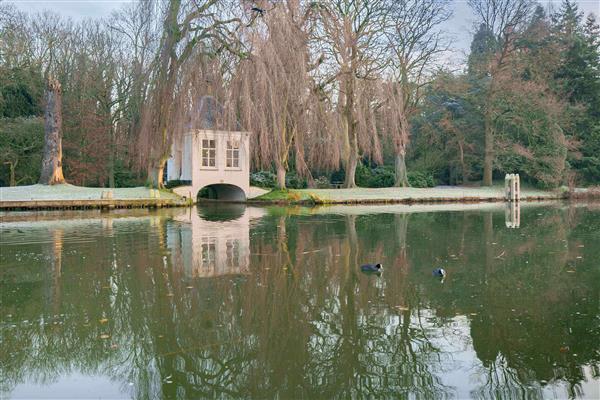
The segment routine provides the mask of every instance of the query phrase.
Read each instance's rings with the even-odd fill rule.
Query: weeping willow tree
[[[142,161],[147,164],[148,181],[152,186],[159,187],[163,185],[163,170],[170,153],[178,109],[174,107],[181,85],[181,72],[192,56],[200,54],[207,57],[213,57],[223,52],[228,52],[240,56],[244,54],[241,48],[240,31],[242,26],[250,25],[258,14],[250,10],[239,10],[234,0],[169,0],[163,15],[162,37],[155,56],[149,89],[148,101],[142,112],[142,124],[140,142]]]
[[[395,154],[395,179],[394,186],[399,187],[404,187],[408,186],[408,181],[405,161],[406,147],[409,141],[409,127],[405,104],[405,98],[401,84],[395,82],[383,81],[379,83],[378,94],[379,104],[377,112],[377,123],[380,133],[392,141]]]
[[[302,8],[299,1],[291,0],[276,5],[263,11],[262,24],[258,25],[249,35],[254,50],[249,58],[241,62],[232,86],[231,98],[236,104],[240,124],[247,130],[253,132],[252,158],[254,166],[269,169],[274,165],[277,172],[277,187],[283,190],[286,186],[286,174],[293,159],[296,172],[301,176],[307,176],[311,178],[309,169],[306,163],[305,140],[314,130],[316,118],[319,113],[318,105],[313,111],[315,101],[312,80],[309,73],[310,67],[307,27],[307,13]]]
[[[318,27],[315,31],[315,43],[322,49],[325,59],[320,69],[321,81],[319,85],[329,97],[338,116],[339,126],[338,132],[339,140],[338,146],[342,148],[342,161],[345,171],[345,187],[351,188],[356,186],[355,175],[359,160],[366,155],[374,155],[377,159],[377,142],[372,115],[372,85],[387,65],[386,48],[384,34],[390,11],[389,2],[382,0],[328,0],[320,2],[314,6],[319,15]]]

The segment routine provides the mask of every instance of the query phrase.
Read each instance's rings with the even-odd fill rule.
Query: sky
[[[2,2],[14,4],[20,9],[29,12],[35,12],[49,9],[75,20],[108,17],[112,11],[126,4],[137,0],[0,0]],[[455,51],[448,55],[446,61],[450,64],[460,65],[464,60],[469,49],[473,29],[474,17],[465,0],[454,0],[452,6],[454,11],[453,16],[443,27],[452,37],[452,47]],[[586,14],[593,12],[596,16],[600,16],[600,0],[575,0],[581,10]],[[540,0],[539,3],[556,8],[560,7],[561,0]]]

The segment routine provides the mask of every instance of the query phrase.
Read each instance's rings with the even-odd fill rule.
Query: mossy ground
[[[323,203],[323,201],[313,194],[307,191],[289,190],[285,190],[275,189],[253,199],[253,201],[274,202],[278,202],[291,204],[304,203],[308,204],[310,203],[314,204]]]

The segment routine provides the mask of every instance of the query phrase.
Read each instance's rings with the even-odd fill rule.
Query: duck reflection
[[[248,273],[250,261],[250,220],[264,216],[264,211],[259,208],[246,207],[239,204],[222,205],[218,207],[212,206],[188,210],[174,217],[167,227],[167,246],[170,250],[173,267],[182,269],[185,277],[190,278],[206,278],[234,274],[244,274]]]

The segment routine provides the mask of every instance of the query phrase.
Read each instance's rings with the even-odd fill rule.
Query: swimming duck
[[[361,271],[366,272],[380,272],[382,268],[382,264],[378,263],[376,264],[366,264],[361,266]]]
[[[446,276],[446,271],[442,268],[437,268],[433,270],[432,274],[437,277],[442,277],[442,278]]]

